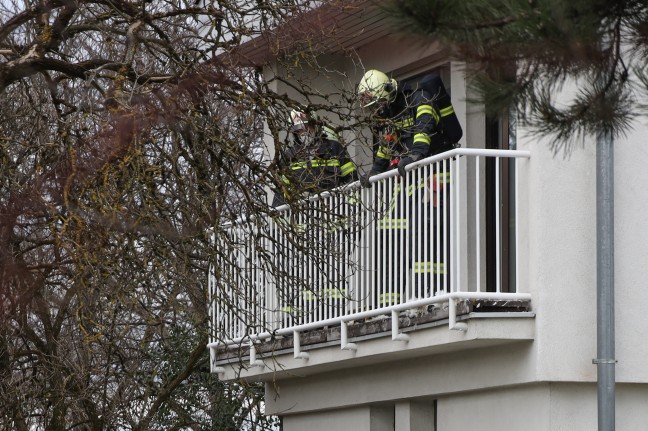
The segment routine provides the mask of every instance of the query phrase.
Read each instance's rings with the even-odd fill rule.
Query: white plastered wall
[[[353,369],[339,370],[312,376],[295,377],[271,382],[266,385],[266,410],[273,414],[295,414],[313,411],[326,410],[432,396],[517,384],[534,381],[535,362],[531,342],[473,350],[365,366]]]
[[[320,412],[298,415],[292,415],[284,416],[283,421],[283,431],[316,431],[343,430],[370,430],[370,408],[367,406],[357,408],[338,409],[333,412]]]
[[[477,429],[481,431],[521,430],[528,431],[589,431],[597,429],[597,404],[596,383],[539,383],[531,385],[507,388],[491,391],[473,392],[437,399],[437,430],[448,430]],[[645,409],[645,400],[648,396],[648,385],[617,385],[617,396],[616,429],[626,431],[644,429],[648,419],[648,409]]]
[[[521,241],[523,257],[522,282],[533,295],[537,335],[534,345],[538,350],[538,379],[543,380],[596,382],[596,366],[591,363],[596,356],[597,333],[596,328],[596,141],[590,137],[566,158],[563,153],[554,154],[547,139],[540,140],[522,127],[518,132],[518,146],[532,152],[521,190],[527,191],[521,202],[529,210],[524,212]],[[645,144],[648,129],[644,121],[635,121],[633,129],[627,136],[617,138],[614,145],[615,156],[615,289],[617,382],[648,382],[648,368],[644,366],[648,353],[648,344],[641,342],[648,330],[644,304],[648,304],[648,284],[645,273],[648,256],[648,225],[645,221],[648,199],[645,185],[648,180],[648,149]]]
[[[648,329],[648,318],[646,318],[646,304],[648,304],[648,224],[647,220],[648,208],[648,125],[648,116],[635,121],[635,129],[624,139],[619,139],[615,145],[615,187],[615,269],[616,333],[616,358],[619,362],[616,367],[617,382],[648,382],[648,368],[645,363],[648,356],[648,343],[644,342]]]
[[[325,410],[303,414],[287,414],[283,416],[284,431],[310,430],[316,431],[333,429],[343,431],[425,431],[446,430],[478,429],[482,431],[520,430],[529,431],[589,431],[597,428],[597,404],[596,385],[592,383],[560,383],[540,382],[526,385],[511,386],[489,390],[478,390],[440,396],[436,398],[436,409],[431,397],[379,403],[354,407]],[[631,431],[644,428],[648,420],[648,411],[645,407],[645,400],[648,396],[648,384],[619,384],[617,390],[616,430]]]

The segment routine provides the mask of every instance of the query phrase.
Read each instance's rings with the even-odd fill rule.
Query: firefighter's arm
[[[300,143],[295,141],[294,136],[292,139],[288,139],[283,150],[281,154],[282,161],[287,167],[291,163],[297,159],[298,147]]]
[[[374,162],[372,168],[372,172],[376,174],[384,172],[388,170],[390,161],[391,161],[394,155],[392,149],[395,147],[398,136],[394,133],[385,132],[380,135],[378,141],[375,146],[376,150],[375,149]]]
[[[437,74],[431,74],[424,79],[421,83],[424,87],[430,91],[434,101],[435,106],[440,116],[439,120],[441,124],[442,133],[447,139],[453,143],[458,142],[464,134],[451,102],[451,100],[439,75]]]
[[[358,178],[357,168],[355,164],[351,159],[346,149],[343,149],[342,157],[340,157],[340,164],[342,181],[343,183],[356,181]]]
[[[350,156],[346,148],[342,144],[338,139],[334,141],[330,141],[333,149],[333,154],[334,158],[338,160],[340,165],[340,182],[343,183],[351,182],[357,180],[357,168]]]
[[[377,138],[373,146],[373,152],[374,154],[372,167],[369,173],[359,176],[359,179],[363,187],[370,187],[369,178],[372,176],[379,174],[388,170],[390,162],[393,156],[392,149],[397,138],[396,134],[387,131],[381,127],[372,128],[373,136]]]
[[[437,133],[437,127],[440,117],[438,113],[434,108],[431,101],[431,95],[424,91],[419,91],[414,95],[413,102],[416,109],[413,130],[413,145],[411,151],[413,156],[419,155],[419,158],[424,157],[430,153],[430,147],[433,135]]]

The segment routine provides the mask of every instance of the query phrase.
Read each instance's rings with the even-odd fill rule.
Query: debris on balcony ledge
[[[399,327],[403,333],[434,326],[446,325],[449,317],[448,303],[444,303],[404,311],[399,314]],[[470,299],[457,302],[457,318],[470,318],[470,313],[503,313],[526,312],[531,311],[531,300],[496,300]],[[391,315],[380,315],[366,320],[349,322],[347,327],[349,341],[390,336],[392,328]],[[311,348],[326,347],[332,344],[339,344],[341,337],[341,329],[339,325],[300,332],[300,344],[302,348],[307,346]],[[271,338],[257,345],[256,350],[257,354],[271,353],[275,355],[285,352],[292,353],[294,345],[293,336],[288,335]],[[220,346],[217,350],[220,364],[238,362],[244,356],[249,355],[249,344]]]

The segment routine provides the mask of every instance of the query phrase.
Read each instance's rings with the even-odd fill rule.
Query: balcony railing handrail
[[[531,154],[530,151],[520,150],[486,149],[464,148],[455,148],[455,149],[431,156],[412,163],[405,168],[407,172],[422,166],[426,166],[439,161],[457,156],[472,156],[495,157],[518,158],[530,158]],[[306,199],[310,201],[314,201],[326,198],[332,194],[354,189],[360,187],[360,181],[342,185],[336,188],[308,196]],[[370,177],[369,182],[374,183],[386,179],[397,176],[398,170],[389,170],[382,173]],[[284,204],[275,208],[276,212],[280,212],[291,209],[288,204]],[[246,217],[241,217],[241,219],[237,219],[234,223],[246,221]]]
[[[404,168],[407,172],[422,166],[426,166],[436,162],[462,155],[469,156],[497,157],[516,158],[530,158],[531,154],[530,151],[522,150],[485,149],[465,148],[457,148],[428,157],[412,163]],[[382,179],[390,178],[398,175],[398,170],[391,170],[371,177],[373,183]]]

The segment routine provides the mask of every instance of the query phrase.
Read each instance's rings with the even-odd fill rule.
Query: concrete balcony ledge
[[[241,379],[259,381],[266,381],[281,378],[312,375],[337,369],[343,369],[388,362],[423,356],[430,356],[462,350],[467,350],[533,340],[535,331],[535,313],[531,312],[529,301],[504,301],[468,300],[457,303],[457,319],[459,330],[449,329],[448,310],[445,306],[430,307],[424,310],[414,310],[399,317],[399,339],[393,340],[391,316],[382,316],[368,321],[348,323],[347,330],[349,349],[341,350],[341,326],[336,326],[301,333],[298,345],[302,357],[296,357],[294,338],[290,336],[267,340],[255,345],[255,364],[250,364],[250,346],[232,346],[220,348],[213,364],[218,367],[220,380],[228,381]]]

